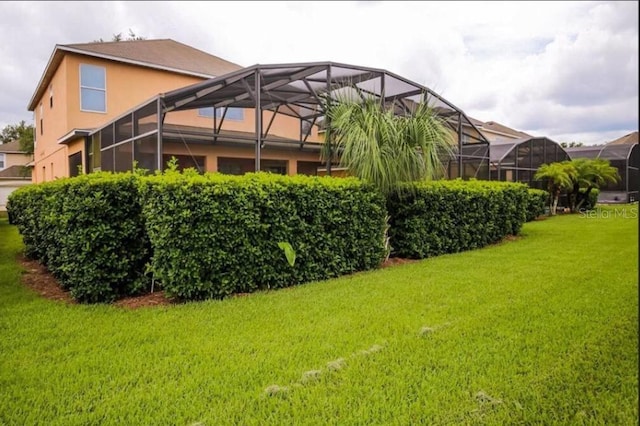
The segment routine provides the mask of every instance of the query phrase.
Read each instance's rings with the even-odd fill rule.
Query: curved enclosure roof
[[[567,148],[566,151],[572,159],[583,158],[598,158],[610,160],[629,160],[633,157],[637,157],[638,154],[633,154],[638,151],[638,144],[607,144],[605,145],[597,145]]]
[[[149,152],[157,169],[162,169],[163,144],[175,141],[181,142],[189,149],[188,144],[223,144],[255,146],[255,169],[260,170],[261,148],[296,149],[302,151],[318,151],[322,144],[308,139],[314,128],[324,128],[325,106],[332,101],[376,100],[398,115],[410,115],[421,104],[426,104],[435,110],[451,130],[457,134],[457,141],[451,157],[444,160],[449,168],[449,177],[488,177],[489,165],[489,142],[462,110],[426,87],[385,70],[328,62],[267,65],[255,65],[156,96],[91,132],[92,144],[100,145],[99,152],[106,153],[100,166],[104,170],[125,170],[131,167],[127,162],[132,150],[133,160],[138,161],[136,150],[132,149],[123,154],[120,162],[117,148],[131,142],[147,147],[141,151]],[[214,113],[212,127],[195,127],[179,122],[180,113],[172,116],[177,120],[165,124],[165,117],[182,111],[206,109],[222,112],[220,118]],[[233,109],[254,110],[255,118],[248,121],[255,123],[253,131],[232,131],[232,127],[223,126],[227,112]],[[271,133],[272,124],[276,115],[284,115],[299,120],[299,132],[275,130]],[[264,120],[263,111],[273,112],[269,120]],[[114,163],[109,163],[113,153]],[[152,162],[141,157],[140,161]]]
[[[164,112],[210,107],[260,108],[295,117],[313,124],[321,123],[324,116],[322,109],[325,100],[377,98],[388,107],[393,107],[397,114],[410,113],[418,103],[425,102],[436,110],[455,131],[461,130],[466,137],[464,143],[489,143],[475,127],[462,110],[426,87],[384,70],[329,62],[266,65],[255,65],[215,78],[160,95],[164,105]]]
[[[566,156],[566,152],[561,146],[551,139],[544,137],[526,137],[517,139],[509,141],[500,141],[491,143],[490,158],[490,162],[494,164],[500,163],[508,156],[514,152],[519,146],[523,146],[529,144],[542,144],[547,146],[551,145],[555,146],[555,150]]]

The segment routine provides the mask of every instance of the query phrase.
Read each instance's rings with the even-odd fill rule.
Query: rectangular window
[[[225,120],[243,121],[244,109],[240,108],[233,108],[228,108],[225,116]],[[199,108],[198,111],[199,116],[211,118],[215,117],[214,116],[214,107],[208,107],[206,108]],[[215,108],[215,115],[217,118],[221,118],[224,112],[224,108]]]
[[[100,112],[106,112],[106,71],[104,67],[85,64],[80,64],[80,85],[81,111]]]
[[[4,153],[0,153],[0,170],[2,170],[6,167],[5,164],[5,155]]]
[[[50,105],[50,108],[53,108],[53,88],[51,84],[49,90],[50,97],[49,101]]]

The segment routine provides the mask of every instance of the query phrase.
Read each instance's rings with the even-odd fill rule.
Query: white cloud
[[[638,129],[638,2],[566,2],[47,2],[5,2],[0,4],[0,34],[6,42],[1,45],[3,85],[0,91],[0,126],[32,117],[25,107],[56,44],[89,42],[99,38],[108,39],[115,33],[127,34],[129,29],[148,38],[171,38],[245,66],[257,63],[332,61],[386,69],[430,87],[470,115],[482,120],[494,120],[515,128],[559,140],[577,140],[596,144]]]

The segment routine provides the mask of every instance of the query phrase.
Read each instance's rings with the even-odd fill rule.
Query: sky
[[[27,106],[56,44],[86,43],[99,39],[109,40],[117,33],[128,34],[129,30],[148,39],[170,38],[243,66],[258,64],[327,61],[385,69],[428,87],[464,111],[468,116],[484,121],[494,121],[537,136],[546,136],[558,142],[604,143],[638,130],[639,102],[639,59],[638,2],[556,2],[376,2],[372,1],[288,2],[119,2],[22,2],[0,2],[0,128],[24,120],[30,124],[33,120]]]

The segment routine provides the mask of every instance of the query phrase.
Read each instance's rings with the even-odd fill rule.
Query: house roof
[[[30,180],[31,178],[32,169],[25,166],[18,165],[14,165],[7,168],[3,170],[0,170],[0,179],[9,179],[16,180],[14,179],[26,180]]]
[[[3,144],[0,144],[0,153],[9,153],[26,154],[26,152],[20,147],[20,143],[18,140],[14,140],[14,141]]]
[[[530,138],[534,136],[528,134],[524,132],[519,131],[501,124],[494,121],[490,121],[482,123],[481,130],[491,131],[494,132],[501,133],[509,135],[520,138]]]
[[[638,132],[639,131],[636,131],[631,133],[614,140],[607,143],[607,145],[618,145],[635,144],[639,143]]]
[[[242,68],[241,66],[192,47],[170,39],[158,39],[154,40],[137,40],[114,42],[99,42],[63,45],[56,45],[38,85],[29,103],[28,110],[32,111],[36,108],[36,104],[46,89],[65,54],[72,53],[99,58],[182,74],[191,75],[208,79],[228,73]]]

